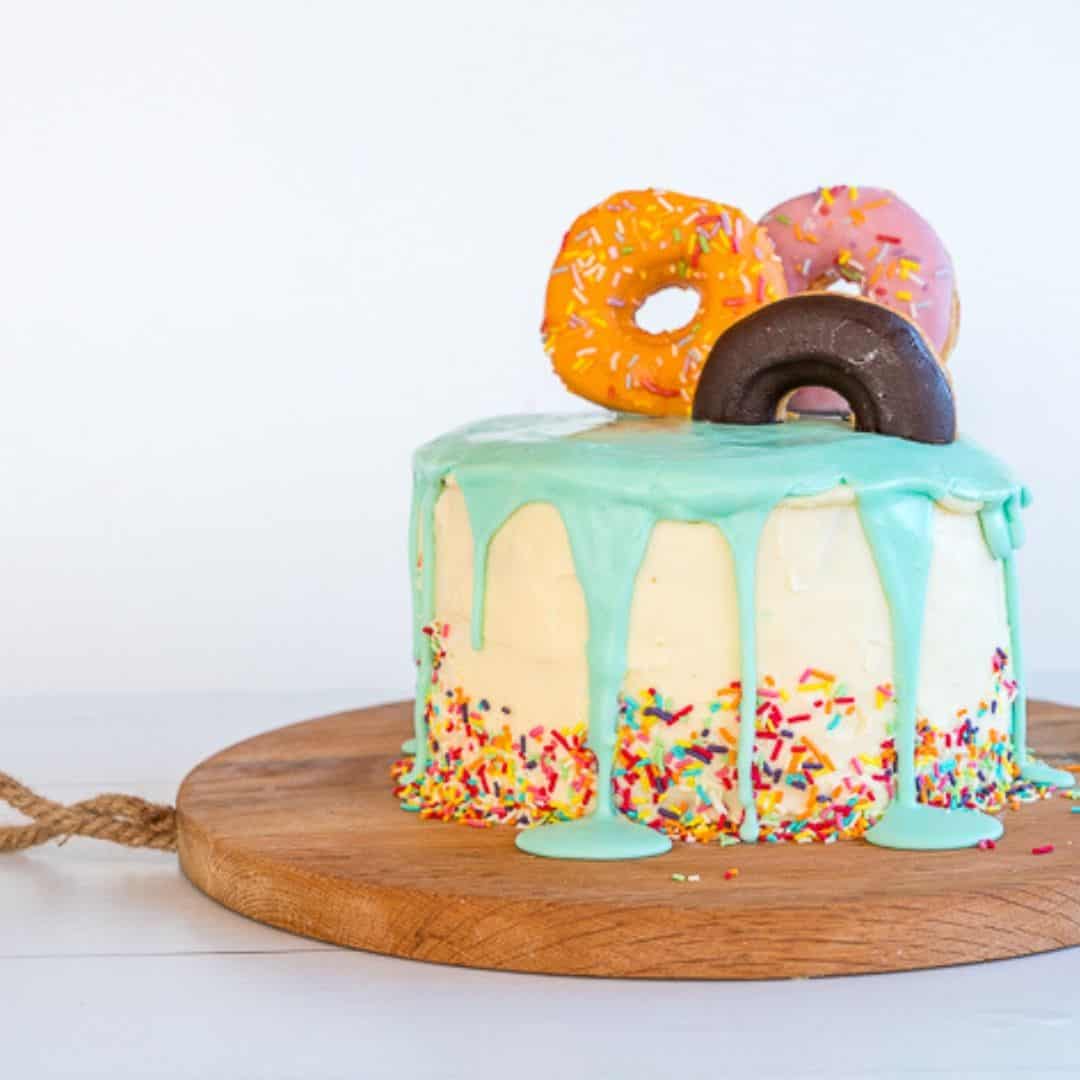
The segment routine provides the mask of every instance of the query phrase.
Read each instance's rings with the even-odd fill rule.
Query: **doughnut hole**
[[[865,295],[861,283],[840,277],[833,279],[826,279],[817,286],[821,291],[854,297],[859,297]]]
[[[797,420],[800,415],[813,417],[823,415],[831,418],[838,417],[854,422],[853,413],[847,400],[841,395],[830,388],[819,386],[800,387],[787,395],[780,403],[777,410],[777,418],[782,421]]]
[[[691,287],[671,285],[659,289],[646,297],[635,313],[634,320],[639,329],[655,335],[677,331],[690,324],[698,310],[701,302],[699,293]]]

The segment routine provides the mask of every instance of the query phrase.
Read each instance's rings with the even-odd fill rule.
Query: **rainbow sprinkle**
[[[395,762],[393,773],[397,798],[424,817],[485,827],[499,822],[519,826],[570,820],[588,813],[595,797],[595,757],[587,744],[585,722],[535,724],[526,731],[516,730],[511,709],[440,684],[450,627],[437,623],[426,630],[433,649],[434,684],[427,702],[430,765],[419,782],[405,783],[412,759]],[[751,771],[763,842],[824,843],[859,837],[880,817],[893,793],[896,754],[890,730],[894,695],[890,684],[875,687],[871,709],[887,713],[877,724],[886,734],[876,747],[849,740],[867,721],[856,694],[835,672],[808,666],[789,689],[766,676],[757,690],[757,726]],[[735,844],[742,813],[736,794],[740,684],[736,681],[717,689],[705,707],[671,701],[655,686],[622,697],[612,779],[616,806],[625,816],[687,842]],[[918,799],[926,805],[997,812],[1048,796],[1050,790],[1020,779],[1008,729],[1009,706],[1016,692],[1005,651],[997,648],[991,658],[988,694],[972,708],[959,709],[948,726],[937,726],[923,716],[917,721],[916,770]]]

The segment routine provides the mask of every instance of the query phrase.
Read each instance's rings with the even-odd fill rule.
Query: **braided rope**
[[[134,796],[105,794],[67,806],[41,797],[7,774],[0,771],[0,802],[5,802],[30,820],[30,824],[0,827],[0,854],[22,851],[58,838],[62,843],[72,836],[90,837],[136,848],[150,848],[163,851],[175,851],[177,846],[176,814],[173,807],[152,803]]]

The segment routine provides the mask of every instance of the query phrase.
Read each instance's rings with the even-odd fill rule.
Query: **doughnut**
[[[858,298],[829,293],[807,293],[780,300],[748,316],[726,331],[714,344],[701,375],[693,403],[693,419],[732,424],[764,424],[774,422],[786,398],[803,386],[825,386],[844,396],[851,407],[856,429],[925,443],[944,444],[956,440],[956,418],[954,398],[948,376],[921,332],[913,323],[886,306]]]
[[[959,315],[952,262],[942,242],[929,224],[908,205],[889,190],[839,185],[789,199],[765,214],[762,221],[783,263],[789,294],[825,289],[841,281],[851,282],[863,296],[893,309],[916,324],[942,360],[946,359],[955,341]]]
[[[617,193],[578,217],[565,236],[549,278],[541,334],[554,369],[570,391],[613,410],[659,416],[689,416],[697,380],[713,342],[733,323],[770,301],[786,295],[784,271],[765,230],[735,207],[667,191],[652,189]],[[683,327],[654,334],[639,327],[635,316],[648,297],[669,287],[690,288],[698,293],[698,309]]]

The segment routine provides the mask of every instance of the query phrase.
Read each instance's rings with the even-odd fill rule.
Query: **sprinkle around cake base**
[[[393,956],[476,968],[610,977],[730,979],[786,978],[910,970],[1028,955],[1080,944],[1080,815],[1070,813],[1080,803],[1058,796],[1004,813],[1005,834],[993,849],[940,852],[890,851],[855,840],[828,845],[677,845],[661,857],[623,862],[569,862],[532,857],[517,849],[512,827],[475,828],[426,820],[402,811],[391,793],[389,767],[410,729],[411,703],[397,703],[317,719],[272,731],[226,749],[195,768],[183,783],[177,802],[181,867],[195,886],[235,912],[299,935]],[[1058,766],[1080,760],[1080,710],[1037,702],[1031,704],[1032,744]]]

